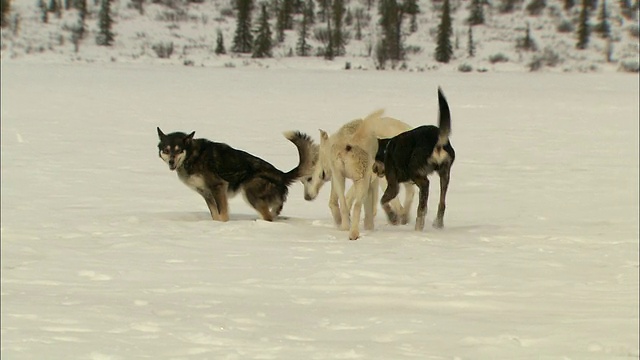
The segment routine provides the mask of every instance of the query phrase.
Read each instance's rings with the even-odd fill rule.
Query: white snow
[[[112,64],[75,65],[2,62],[2,194],[1,359],[626,359],[639,357],[638,160],[638,76],[626,74],[418,73],[292,69],[219,68]],[[346,122],[382,107],[388,114],[415,126],[437,122],[437,85],[447,94],[453,118],[452,142],[457,152],[448,198],[445,228],[414,232],[415,201],[410,225],[390,226],[379,208],[375,229],[353,242],[333,225],[328,206],[328,185],[315,202],[305,202],[301,184],[292,185],[281,221],[266,223],[239,197],[232,199],[230,222],[213,222],[201,197],[183,184],[158,156],[156,125],[167,131],[184,131],[244,149],[287,171],[297,164],[296,148],[281,135],[286,130],[301,130],[318,139],[318,128],[333,131]],[[433,219],[438,198],[438,180],[433,178],[428,219]]]

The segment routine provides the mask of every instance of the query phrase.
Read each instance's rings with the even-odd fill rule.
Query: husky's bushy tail
[[[439,134],[439,138],[438,145],[445,145],[449,141],[449,137],[451,134],[451,116],[449,107],[446,99],[442,91],[441,87],[438,87],[439,116],[438,119]]]
[[[284,174],[287,186],[297,180],[301,177],[312,172],[315,152],[313,139],[308,135],[299,131],[287,131],[282,134],[297,147],[299,156],[299,162],[297,166],[288,172]]]

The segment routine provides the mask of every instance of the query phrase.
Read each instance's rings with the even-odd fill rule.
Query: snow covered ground
[[[428,73],[310,70],[208,68],[154,65],[67,65],[2,63],[2,200],[1,359],[427,359],[628,359],[639,358],[638,163],[638,76],[625,74]],[[289,219],[268,223],[257,219],[257,214],[238,197],[231,201],[231,222],[212,222],[203,200],[180,182],[158,157],[156,125],[167,131],[187,131],[249,151],[288,171],[298,162],[296,149],[281,133],[296,128],[318,138],[318,127],[332,132],[342,124],[384,106],[388,114],[416,126],[437,122],[436,86],[442,85],[454,116],[452,142],[456,151],[444,230],[413,231],[413,224],[394,228],[379,210],[375,228],[354,242],[333,226],[328,207],[328,185],[314,203],[303,200],[301,184],[294,184],[282,214]],[[428,219],[433,219],[438,198],[434,177]]]

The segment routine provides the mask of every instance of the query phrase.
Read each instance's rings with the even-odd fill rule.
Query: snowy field
[[[156,65],[70,65],[2,63],[2,251],[2,359],[288,359],[639,359],[638,270],[638,76],[621,74],[429,73],[177,67]],[[353,242],[333,225],[327,205],[329,185],[315,202],[304,201],[301,184],[292,185],[283,213],[287,219],[269,223],[257,219],[257,214],[239,196],[231,201],[231,222],[213,222],[201,197],[183,185],[158,157],[156,125],[166,131],[196,131],[196,136],[224,142],[264,158],[285,171],[297,164],[296,148],[282,136],[282,131],[298,129],[318,138],[318,128],[333,132],[343,123],[380,108],[414,126],[437,123],[437,86],[441,84],[451,106],[456,153],[443,230],[413,231],[416,201],[409,226],[389,226],[379,208],[375,229]],[[433,180],[427,224],[434,218],[438,196],[438,177]]]

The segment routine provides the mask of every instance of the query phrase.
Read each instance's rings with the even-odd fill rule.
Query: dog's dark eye
[[[169,150],[165,148],[165,149],[162,150],[162,153],[165,154],[169,154],[170,151]]]
[[[312,177],[307,177],[306,180],[307,182],[311,182],[312,181]]]

